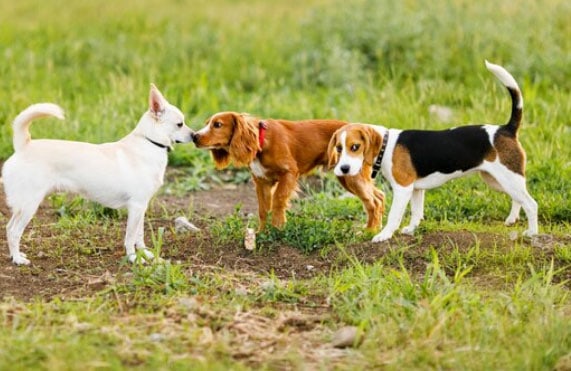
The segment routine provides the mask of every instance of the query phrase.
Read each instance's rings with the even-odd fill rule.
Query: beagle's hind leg
[[[514,225],[518,221],[519,217],[521,208],[521,203],[517,202],[512,197],[512,203],[510,212],[504,223],[508,226]],[[482,178],[489,187],[499,192],[508,193],[500,184],[490,173],[486,172],[481,172],[480,174]]]
[[[411,201],[411,217],[409,225],[403,228],[401,231],[404,234],[413,235],[415,230],[419,225],[421,221],[424,217],[424,190],[420,189],[415,189],[412,194]]]

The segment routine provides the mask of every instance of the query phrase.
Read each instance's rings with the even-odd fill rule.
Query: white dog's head
[[[179,109],[168,102],[154,84],[151,84],[149,99],[149,109],[143,116],[138,125],[138,130],[142,130],[145,137],[150,140],[166,147],[171,148],[174,143],[186,143],[191,141],[193,132],[184,122],[184,115]]]

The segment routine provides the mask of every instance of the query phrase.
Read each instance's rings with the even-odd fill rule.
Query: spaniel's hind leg
[[[276,188],[273,194],[272,203],[272,225],[278,228],[283,228],[286,222],[286,211],[289,206],[289,201],[297,186],[298,177],[296,173],[288,172],[279,178]]]

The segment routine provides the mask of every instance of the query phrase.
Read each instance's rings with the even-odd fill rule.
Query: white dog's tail
[[[505,127],[508,130],[514,135],[516,135],[522,120],[523,112],[523,98],[519,87],[516,81],[510,73],[502,67],[498,65],[490,63],[486,59],[485,64],[488,70],[494,74],[499,79],[509,92],[512,100],[512,106],[511,115],[509,120]]]
[[[18,115],[14,120],[12,125],[13,129],[13,145],[16,152],[24,148],[31,139],[29,131],[29,127],[32,121],[35,119],[47,116],[52,116],[64,120],[64,112],[62,108],[55,104],[49,103],[38,103],[30,106],[20,113]]]

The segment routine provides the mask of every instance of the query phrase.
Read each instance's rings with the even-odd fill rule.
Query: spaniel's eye
[[[351,147],[351,151],[354,152],[356,152],[360,147],[360,145],[358,144],[353,144]]]
[[[342,151],[342,147],[341,145],[337,145],[336,147],[336,151],[339,153],[343,152]]]
[[[183,123],[181,122],[179,123],[177,123],[177,127],[180,128],[184,127],[183,126]]]
[[[217,121],[213,123],[213,127],[216,128],[220,128],[222,127],[222,123]]]

